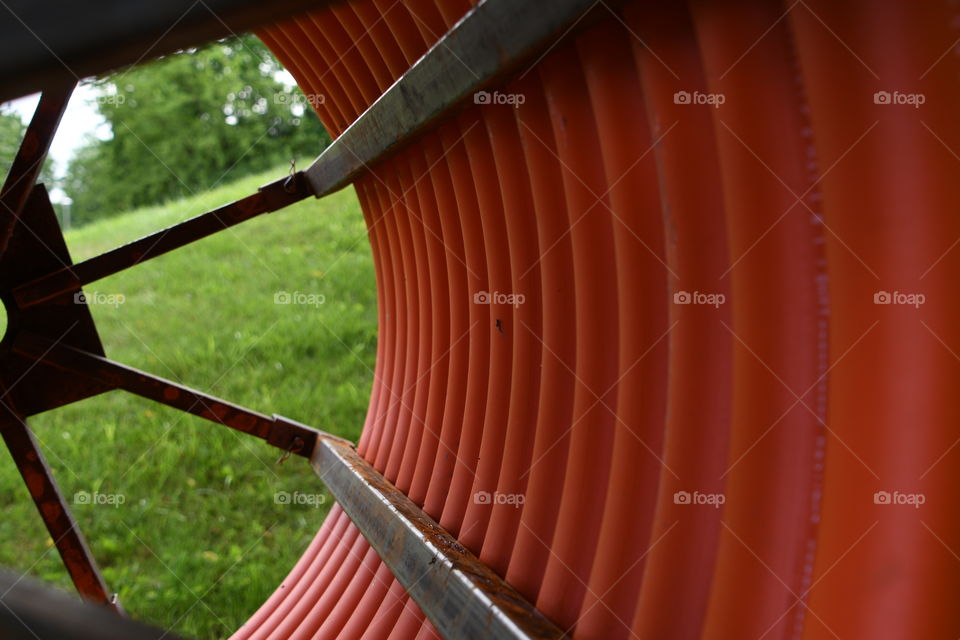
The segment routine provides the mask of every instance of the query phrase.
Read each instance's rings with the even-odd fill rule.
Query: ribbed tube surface
[[[355,185],[368,227],[378,285],[379,337],[374,384],[359,453],[574,638],[694,639],[956,638],[960,633],[960,519],[958,511],[960,300],[955,285],[960,263],[960,60],[960,6],[945,3],[706,1],[637,2],[597,6],[578,28],[498,89],[491,103],[466,106],[366,173]],[[333,136],[341,132],[471,7],[467,0],[353,0],[262,31],[260,36],[296,78]],[[437,633],[340,509],[336,507],[286,581],[233,638],[429,638]]]

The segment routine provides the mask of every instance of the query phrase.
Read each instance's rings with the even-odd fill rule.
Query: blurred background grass
[[[124,299],[122,304],[90,304],[109,357],[268,414],[275,413],[357,440],[372,383],[376,337],[376,301],[374,275],[364,222],[352,188],[320,200],[312,199],[260,218],[86,287],[89,301]],[[131,615],[200,639],[228,637],[278,585],[318,529],[331,500],[305,460],[295,457],[278,466],[278,451],[253,438],[120,392],[113,392],[32,418],[30,422],[69,501],[79,492],[96,493],[123,504],[74,504],[74,513],[110,586]],[[286,173],[285,166],[183,200],[112,217],[66,233],[75,262],[253,192],[259,186]],[[0,564],[67,588],[70,582],[11,460],[0,464]],[[323,305],[274,304],[278,291],[324,297]],[[281,492],[309,497],[283,504],[274,499]],[[311,497],[324,495],[319,507]]]

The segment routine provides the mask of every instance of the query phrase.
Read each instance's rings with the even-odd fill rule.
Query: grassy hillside
[[[354,439],[359,435],[372,379],[376,334],[375,282],[364,224],[352,188],[321,200],[307,200],[86,287],[92,309],[109,357],[267,413],[277,413]],[[296,504],[277,503],[276,493],[315,495],[325,492],[304,459],[293,458],[277,466],[277,451],[249,437],[117,391],[31,419],[65,495],[96,495],[101,504],[75,504],[74,512],[111,587],[131,614],[199,639],[228,637],[276,587],[319,527],[329,507],[329,496]],[[0,563],[67,587],[70,582],[11,461],[0,463]],[[286,170],[279,168],[182,201],[121,215],[66,234],[75,262],[249,193]],[[307,294],[298,299],[320,304],[274,304],[278,292]]]

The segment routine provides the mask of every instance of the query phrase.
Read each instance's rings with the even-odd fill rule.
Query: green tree
[[[0,107],[0,182],[5,180],[13,160],[19,148],[27,127],[23,122],[18,114]],[[45,183],[48,188],[54,187],[54,181],[52,167],[52,160],[48,157],[45,163],[38,181]]]
[[[5,110],[0,110],[0,172],[2,172],[2,176],[0,180],[5,179],[13,159],[16,153],[26,127],[16,113],[9,112]]]
[[[125,70],[96,81],[99,88],[98,107],[113,134],[109,140],[93,139],[77,153],[69,168],[64,191],[73,199],[73,221],[80,223],[136,207],[153,204],[211,188],[227,177],[236,178],[274,166],[295,157],[315,156],[330,142],[327,134],[301,93],[274,78],[281,66],[264,45],[251,34],[165,57],[142,67]]]

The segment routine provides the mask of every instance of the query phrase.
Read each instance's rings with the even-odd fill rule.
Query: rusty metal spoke
[[[23,332],[11,347],[13,352],[30,359],[68,373],[85,377],[112,389],[120,389],[197,416],[261,439],[283,451],[310,458],[319,435],[326,435],[314,429],[278,415],[268,416],[183,385],[113,361],[107,358],[60,343],[52,343],[47,338]]]
[[[82,286],[192,243],[262,214],[274,211],[314,195],[300,172],[262,186],[256,193],[76,264],[63,267],[15,288],[13,294],[18,307],[25,309],[78,289]]]
[[[48,531],[78,592],[91,601],[111,606],[120,613],[120,607],[110,595],[105,582],[66,501],[53,477],[52,472],[33,434],[25,420],[6,401],[0,401],[0,432]]]
[[[71,96],[75,85],[71,84],[62,88],[43,92],[33,117],[29,125],[0,192],[0,256],[5,252],[14,228],[31,193],[41,170],[52,140]]]

